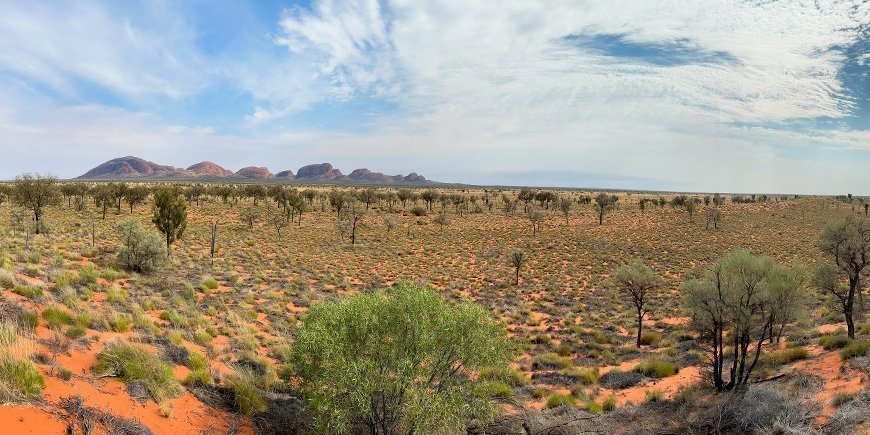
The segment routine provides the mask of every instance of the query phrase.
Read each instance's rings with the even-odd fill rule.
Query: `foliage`
[[[505,367],[510,359],[512,348],[503,325],[491,318],[483,308],[469,303],[451,304],[431,289],[410,285],[401,285],[381,292],[356,294],[340,301],[325,301],[313,306],[298,330],[292,358],[294,371],[311,409],[315,414],[317,427],[326,432],[347,432],[354,422],[363,421],[373,432],[388,433],[419,433],[457,432],[463,430],[469,416],[484,417],[495,411],[491,403],[474,395],[476,382],[471,375],[484,367]]]
[[[138,272],[149,272],[161,266],[166,261],[166,252],[158,235],[146,229],[138,220],[126,220],[118,224],[122,246],[118,254],[118,259],[125,268]]]
[[[144,348],[119,340],[107,344],[97,355],[97,361],[93,368],[95,375],[101,375],[118,376],[125,382],[139,381],[143,383],[155,401],[159,403],[165,400],[179,396],[184,391],[176,379],[170,366]]]

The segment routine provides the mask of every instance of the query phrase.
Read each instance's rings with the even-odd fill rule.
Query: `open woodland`
[[[848,276],[832,272],[827,282],[819,267],[836,263],[819,245],[825,226],[842,219],[864,226],[866,209],[861,198],[607,192],[575,190],[455,187],[388,187],[260,184],[220,185],[55,182],[38,224],[11,184],[4,185],[0,210],[0,346],[1,427],[9,433],[298,433],[340,431],[324,421],[302,389],[306,356],[295,346],[311,307],[360,295],[380,295],[392,286],[435,289],[448,303],[442,316],[462,301],[484,308],[510,339],[510,357],[504,366],[468,370],[475,387],[461,392],[494,405],[495,413],[462,416],[463,433],[854,433],[866,431],[870,410],[870,324],[864,315],[865,279],[856,283],[853,338],[849,338],[841,303],[824,285],[846,286]],[[760,292],[782,287],[785,300],[747,305],[748,370],[745,382],[727,386],[738,324],[723,324],[725,384],[711,382],[715,348],[690,296],[712,267],[740,247],[746,251],[733,254],[743,280],[756,266],[766,272],[756,283]],[[163,256],[166,238],[154,223],[155,192],[170,186],[185,206],[186,228],[171,245],[169,258],[133,264],[120,224],[157,238]],[[638,307],[627,289],[649,271],[641,313],[642,333],[638,335]],[[401,414],[394,427],[365,427],[365,433],[413,433]],[[454,433],[460,426],[429,422],[431,429]]]

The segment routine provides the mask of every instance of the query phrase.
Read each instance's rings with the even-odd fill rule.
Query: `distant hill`
[[[325,182],[371,184],[435,184],[421,175],[413,172],[407,175],[388,175],[363,168],[354,170],[349,175],[345,175],[329,163],[312,164],[301,167],[295,173],[291,170],[283,170],[273,175],[268,168],[253,166],[242,168],[235,172],[208,161],[201,162],[184,169],[166,165],[162,165],[133,156],[127,156],[110,160],[97,166],[76,178],[82,180],[169,179],[227,179],[227,181],[262,180],[272,179],[279,180],[294,180],[302,182]]]

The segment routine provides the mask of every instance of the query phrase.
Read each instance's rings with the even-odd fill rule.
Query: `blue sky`
[[[247,165],[267,165],[273,172],[327,160],[346,172],[361,167],[393,174],[417,171],[432,179],[479,184],[511,184],[733,192],[870,193],[870,4],[857,0],[745,2],[699,1],[431,1],[391,0],[233,1],[25,2],[0,0],[0,179],[26,171],[48,172],[71,178],[108,159],[129,154],[180,167],[208,159],[234,170]]]

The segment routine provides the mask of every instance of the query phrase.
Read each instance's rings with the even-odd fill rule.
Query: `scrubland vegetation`
[[[543,189],[392,187],[256,184],[228,185],[105,183],[62,183],[40,176],[25,176],[0,188],[0,399],[0,422],[10,428],[37,425],[48,433],[101,431],[131,433],[490,433],[853,433],[866,430],[870,413],[870,340],[864,270],[870,258],[870,224],[860,198],[664,194]]]

